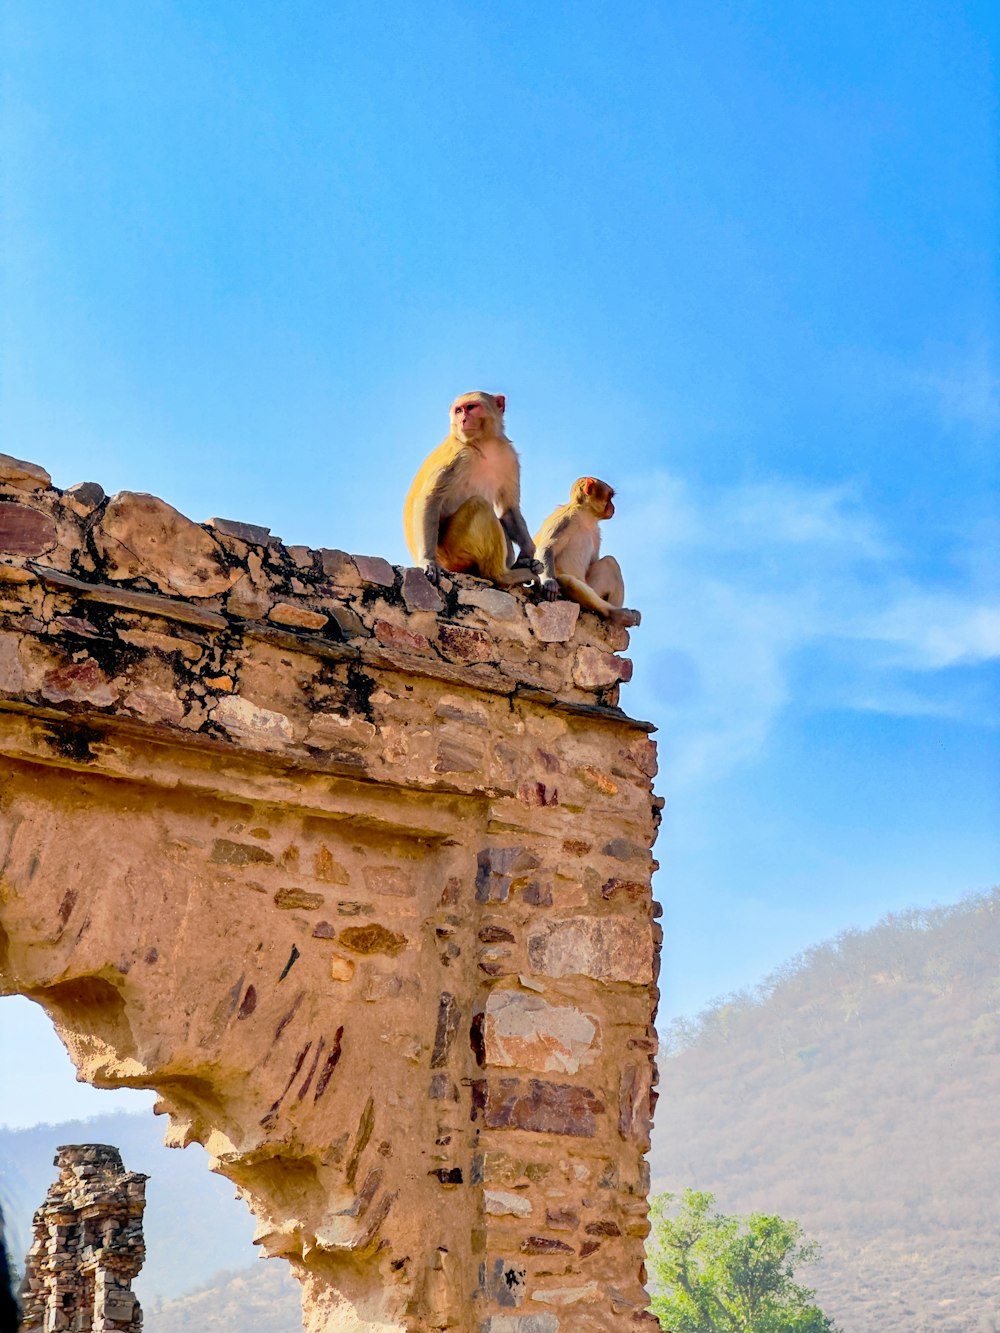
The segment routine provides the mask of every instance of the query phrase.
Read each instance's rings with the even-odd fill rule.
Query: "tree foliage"
[[[839,1333],[834,1324],[814,1303],[814,1292],[794,1282],[794,1269],[819,1257],[819,1246],[805,1239],[799,1223],[757,1212],[744,1219],[715,1212],[713,1194],[685,1189],[679,1209],[675,1207],[676,1196],[667,1192],[654,1197],[651,1204],[652,1231],[648,1249],[654,1296],[650,1308],[669,1333]]]

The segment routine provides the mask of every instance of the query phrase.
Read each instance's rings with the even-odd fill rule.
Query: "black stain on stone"
[[[238,1003],[243,990],[244,974],[241,974],[239,978],[230,989],[228,996],[227,1012],[231,1015]]]
[[[454,1167],[450,1168],[438,1168],[428,1174],[435,1175],[442,1185],[458,1185],[463,1183],[463,1173],[461,1167]]]
[[[314,1102],[318,1100],[324,1093],[339,1062],[342,1051],[342,1042],[344,1027],[340,1026],[335,1033],[332,1044],[317,1080],[314,1092]]]
[[[301,1070],[304,1062],[312,1047],[311,1039],[299,1053],[296,1058],[290,1075],[282,1092],[278,1098],[271,1106],[259,1123],[264,1127],[270,1127],[275,1120],[281,1104]]]
[[[375,1106],[373,1097],[369,1097],[362,1114],[353,1148],[345,1170],[345,1179],[348,1186],[354,1187],[358,1167],[361,1156],[371,1137],[375,1122]]]
[[[83,724],[69,723],[61,723],[48,729],[46,738],[50,748],[73,762],[82,763],[92,762],[96,757],[91,747],[103,739],[103,732],[95,728]]]
[[[276,1027],[274,1037],[274,1042],[278,1041],[296,1013],[304,997],[305,992],[303,990],[296,998],[291,1007],[281,1019]]]
[[[289,957],[278,979],[278,983],[282,982],[288,974],[295,963],[300,956],[300,950],[293,943]]]
[[[486,1066],[484,1030],[485,1015],[482,1011],[473,1016],[470,1027],[470,1045],[476,1059],[477,1065],[481,1068]]]
[[[307,1075],[296,1096],[296,1100],[302,1101],[307,1094],[314,1078],[318,1064],[325,1046],[325,1039],[321,1036],[317,1045],[315,1053]]]
[[[527,1269],[502,1258],[496,1258],[490,1270],[485,1263],[480,1265],[479,1281],[480,1287],[487,1299],[496,1303],[505,1308],[517,1308],[523,1300]]]
[[[444,991],[440,996],[435,1041],[431,1062],[431,1069],[440,1069],[445,1065],[459,1025],[461,1014],[453,994]]]
[[[237,1019],[241,1020],[250,1016],[255,1011],[257,1000],[256,991],[254,985],[248,985],[237,1015]]]
[[[370,721],[374,721],[371,697],[377,687],[377,681],[357,664],[351,663],[347,667],[348,703],[351,710]]]

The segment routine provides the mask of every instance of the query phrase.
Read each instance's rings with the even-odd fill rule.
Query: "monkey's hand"
[[[542,562],[533,557],[521,554],[514,563],[513,568],[519,568],[528,569],[533,573],[537,575],[541,575],[543,571],[543,567]]]
[[[558,582],[554,579],[548,578],[541,582],[541,590],[544,597],[550,601],[557,599],[560,591]]]
[[[423,571],[428,580],[435,586],[439,585],[442,576],[444,572],[441,566],[434,561],[427,561],[423,567]]]

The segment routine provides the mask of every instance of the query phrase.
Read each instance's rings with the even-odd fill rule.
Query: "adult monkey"
[[[425,459],[408,493],[404,507],[404,532],[411,555],[432,582],[438,583],[442,572],[471,572],[504,588],[532,582],[542,568],[534,558],[535,548],[520,510],[520,473],[518,457],[504,430],[505,395],[477,392],[460,395],[450,407],[451,430],[447,438]],[[513,542],[519,547],[519,558],[513,560]]]
[[[634,626],[640,623],[640,612],[624,608],[624,581],[618,561],[610,556],[600,557],[600,538],[598,523],[614,516],[613,490],[608,484],[593,477],[583,477],[574,482],[569,503],[560,507],[549,516],[536,536],[536,547],[543,566],[543,594],[550,599],[555,599],[559,593],[620,626]]]

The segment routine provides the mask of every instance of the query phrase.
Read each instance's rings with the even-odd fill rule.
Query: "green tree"
[[[651,1202],[652,1230],[647,1247],[654,1294],[650,1308],[669,1333],[839,1333],[837,1327],[814,1303],[814,1292],[797,1284],[792,1277],[797,1266],[817,1259],[820,1247],[804,1239],[799,1223],[757,1212],[744,1219],[715,1212],[713,1194],[686,1189],[677,1208],[673,1193],[656,1195]]]

